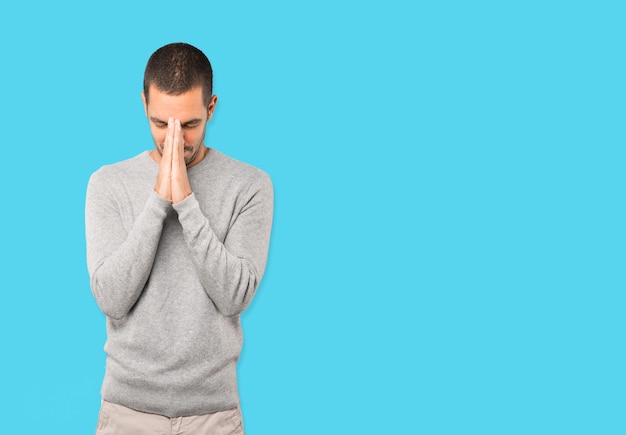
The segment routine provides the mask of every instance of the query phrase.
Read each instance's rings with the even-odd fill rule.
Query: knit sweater
[[[87,260],[92,292],[99,307],[107,317],[106,370],[101,392],[103,399],[140,411],[172,417],[205,414],[235,408],[239,403],[236,368],[243,341],[239,315],[249,304],[261,280],[266,264],[273,209],[273,188],[270,178],[262,171],[228,157],[211,148],[206,157],[187,171],[193,194],[174,205],[153,190],[159,167],[146,151],[131,159],[100,168],[90,177],[86,200],[86,226]]]

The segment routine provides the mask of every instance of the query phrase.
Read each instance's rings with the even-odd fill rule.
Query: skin
[[[212,117],[217,101],[217,95],[211,96],[208,106],[204,104],[202,88],[196,87],[180,95],[168,95],[151,84],[149,91],[149,103],[142,92],[142,98],[146,115],[149,121],[151,133],[156,148],[149,155],[160,165],[154,190],[162,197],[175,203],[180,202],[189,196],[192,192],[187,173],[187,169],[199,163],[207,155],[208,150],[204,144],[204,139],[206,131],[206,124]]]

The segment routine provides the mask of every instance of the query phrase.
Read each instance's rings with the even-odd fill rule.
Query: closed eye
[[[162,129],[167,127],[167,122],[166,122],[155,117],[151,117],[150,119],[156,128]]]
[[[182,125],[182,128],[187,129],[192,129],[200,125],[200,121],[194,121],[196,120],[189,122],[188,122]]]

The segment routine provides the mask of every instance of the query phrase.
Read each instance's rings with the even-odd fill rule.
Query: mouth
[[[192,146],[184,146],[183,148],[184,152],[193,152],[193,150],[194,150]],[[164,149],[165,145],[166,144],[162,143],[158,146],[158,150],[160,154],[162,154]]]

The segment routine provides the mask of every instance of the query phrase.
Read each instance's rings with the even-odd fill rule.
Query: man
[[[243,430],[237,385],[236,364],[243,344],[239,315],[249,304],[261,280],[266,264],[273,209],[273,188],[269,177],[262,171],[228,157],[204,144],[206,125],[212,116],[218,99],[212,92],[212,69],[209,61],[201,51],[189,44],[175,43],[160,48],[150,57],[145,70],[142,98],[155,146],[131,159],[102,167],[91,176],[87,190],[86,207],[87,261],[93,295],[106,317],[108,339],[105,348],[107,356],[97,434],[242,434]]]

